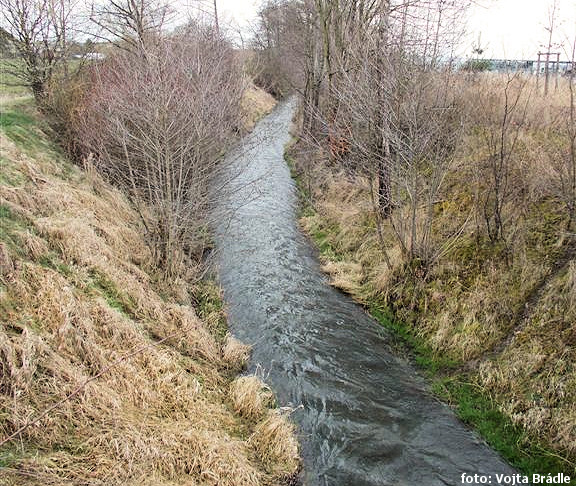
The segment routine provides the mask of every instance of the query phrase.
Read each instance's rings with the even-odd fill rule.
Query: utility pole
[[[550,68],[550,64],[552,61],[552,72],[555,73],[556,78],[555,83],[555,89],[559,88],[558,87],[558,76],[559,72],[560,52],[538,52],[537,69],[537,79],[539,79],[540,74],[542,58],[544,57],[544,73],[545,77],[544,84],[544,96],[548,95],[549,89]],[[551,61],[551,57],[555,57],[555,60]]]
[[[548,95],[549,87],[549,74],[550,74],[549,70],[550,54],[552,54],[548,51],[545,55],[546,55],[545,68],[545,78],[544,91],[544,95],[546,96]]]
[[[217,34],[221,33],[220,32],[219,27],[218,13],[217,8],[217,0],[213,0],[214,8],[215,27]]]
[[[557,0],[553,0],[552,6],[549,8],[548,17],[548,26],[544,28],[549,33],[548,42],[546,55],[545,74],[545,82],[544,95],[547,97],[549,89],[549,70],[550,56],[554,54],[550,52],[552,48],[553,36],[556,24],[557,16]]]

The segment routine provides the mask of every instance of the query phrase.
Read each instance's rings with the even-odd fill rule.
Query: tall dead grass
[[[266,413],[247,418],[229,402],[230,370],[239,370],[246,364],[248,348],[232,338],[223,339],[211,333],[188,304],[192,300],[182,281],[157,287],[157,273],[138,218],[122,195],[93,174],[85,175],[53,152],[28,153],[2,134],[2,160],[22,176],[20,184],[0,184],[1,227],[0,236],[0,459],[0,483],[8,485],[90,484],[95,485],[159,485],[196,484],[220,486],[277,484],[298,469],[297,448],[292,428],[286,421],[269,431],[261,429],[268,423]],[[252,389],[237,379],[234,386],[239,394],[249,395]]]
[[[446,358],[462,366],[458,370],[473,370],[471,379],[494,399],[500,409],[509,417],[573,465],[576,454],[575,406],[576,402],[575,336],[574,251],[576,247],[573,230],[569,229],[569,197],[567,179],[569,172],[569,91],[566,83],[560,82],[559,89],[546,98],[537,91],[534,79],[518,79],[509,85],[508,99],[521,95],[522,108],[507,120],[506,166],[497,197],[504,231],[492,239],[486,226],[494,223],[494,184],[489,157],[499,156],[490,144],[501,131],[505,100],[504,85],[510,77],[490,75],[460,79],[459,86],[468,111],[465,115],[466,132],[435,205],[430,243],[440,256],[428,269],[408,260],[394,239],[394,226],[385,220],[380,227],[371,208],[372,191],[366,181],[318,163],[307,171],[314,174],[302,184],[312,196],[314,210],[302,216],[302,226],[317,240],[325,268],[335,284],[364,302],[389,305],[414,334],[425,341],[439,361]],[[294,150],[301,176],[307,176],[303,168],[312,163],[305,152]],[[404,208],[394,208],[398,216]]]
[[[294,436],[294,427],[280,411],[274,410],[270,410],[267,416],[264,420],[257,424],[253,434],[248,441],[254,448],[266,470],[278,475],[290,475],[299,464],[298,453],[298,444]],[[290,440],[285,440],[289,437],[293,438]]]
[[[271,390],[256,376],[242,376],[233,381],[230,387],[230,396],[235,411],[247,419],[256,421],[264,416],[269,408],[274,404],[274,396]]]

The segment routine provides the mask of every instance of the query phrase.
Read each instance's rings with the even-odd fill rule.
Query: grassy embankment
[[[292,166],[306,168],[294,174],[300,181],[303,204],[300,221],[303,228],[317,244],[324,270],[329,274],[333,285],[352,295],[370,310],[374,317],[397,336],[399,350],[407,350],[431,378],[434,393],[453,406],[458,414],[523,473],[563,473],[576,477],[576,263],[573,236],[566,232],[566,211],[561,200],[552,193],[552,157],[558,157],[559,131],[546,126],[546,112],[555,102],[564,103],[565,92],[541,102],[533,102],[519,137],[520,162],[511,175],[525,177],[523,200],[511,199],[504,210],[510,237],[495,245],[478,233],[477,219],[470,216],[475,210],[475,165],[482,156],[482,130],[471,131],[451,170],[436,208],[432,239],[438,247],[446,246],[443,255],[425,274],[405,263],[391,227],[384,223],[383,235],[391,268],[386,263],[379,240],[370,182],[360,177],[351,177],[311,163],[296,144],[286,155]]]
[[[88,484],[150,484],[254,485],[283,484],[298,468],[298,447],[289,421],[275,407],[271,391],[255,377],[236,377],[248,358],[249,348],[227,335],[217,287],[209,283],[191,285],[184,280],[160,283],[145,243],[139,219],[121,193],[108,185],[91,170],[84,171],[69,163],[46,134],[45,125],[29,101],[3,99],[0,138],[0,445],[0,482],[7,485]]]

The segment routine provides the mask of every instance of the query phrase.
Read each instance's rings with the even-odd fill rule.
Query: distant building
[[[536,65],[536,61],[530,60],[499,59],[490,59],[489,61],[491,66],[490,71],[501,72],[517,71],[521,71],[527,73],[533,73]]]
[[[557,72],[562,75],[568,74],[572,71],[573,67],[573,63],[569,61],[558,61],[560,62],[550,60],[548,64],[549,72]],[[540,66],[540,74],[544,73],[546,68],[545,63],[541,61]],[[533,73],[537,75],[537,70],[538,68],[537,63],[534,63],[534,68]]]
[[[462,66],[467,66],[471,65],[481,67],[479,70],[494,72],[523,72],[527,74],[538,74],[538,69],[542,75],[546,69],[546,62],[544,58],[541,58],[540,63],[536,60],[499,59],[475,59],[466,61]],[[548,71],[551,73],[557,73],[561,75],[569,74],[573,68],[573,63],[569,61],[559,61],[551,58],[548,62]]]
[[[106,58],[106,55],[102,53],[96,52],[87,52],[89,53],[82,54],[78,54],[74,55],[75,58],[82,59],[90,60],[94,61],[98,60],[102,60]]]

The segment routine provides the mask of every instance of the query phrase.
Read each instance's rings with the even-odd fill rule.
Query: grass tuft
[[[234,380],[230,386],[230,398],[235,412],[248,420],[257,421],[263,418],[266,414],[269,408],[274,407],[274,396],[271,390],[257,376],[243,376]]]
[[[269,411],[266,419],[257,425],[253,434],[249,439],[249,443],[253,448],[266,470],[277,475],[290,475],[298,468],[299,462],[298,444],[294,437],[294,426],[290,423],[285,415],[277,411]]]

